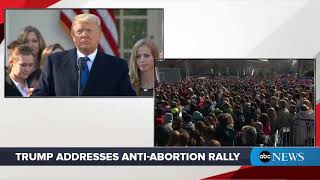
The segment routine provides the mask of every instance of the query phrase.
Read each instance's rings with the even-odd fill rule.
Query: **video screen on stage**
[[[204,146],[251,146],[270,147],[315,146],[315,59],[187,59],[168,59],[156,62],[155,104],[154,131],[154,146],[181,146],[185,147]]]
[[[5,62],[5,97],[93,97],[132,97],[136,96],[153,98],[154,76],[154,60],[163,57],[163,9],[6,9],[5,42],[6,51]]]

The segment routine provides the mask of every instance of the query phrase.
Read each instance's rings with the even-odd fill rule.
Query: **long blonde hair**
[[[42,52],[46,47],[46,45],[45,41],[43,37],[38,29],[32,26],[26,26],[20,34],[18,38],[18,40],[22,42],[26,42],[27,41],[27,37],[30,32],[34,32],[36,35],[39,41],[39,52],[38,52],[36,61],[38,61],[37,65],[38,64],[40,64],[40,60]],[[38,66],[37,68],[39,68]]]
[[[129,72],[130,80],[134,90],[136,91],[137,95],[139,95],[139,90],[141,86],[140,75],[140,71],[137,66],[136,57],[138,48],[142,46],[147,46],[151,51],[151,53],[154,59],[158,59],[160,54],[158,48],[152,40],[148,39],[140,39],[140,40],[136,42],[132,49],[132,51],[129,66]]]

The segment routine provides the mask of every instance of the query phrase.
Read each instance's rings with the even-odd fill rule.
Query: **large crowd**
[[[314,121],[314,82],[313,78],[306,79],[298,78],[293,75],[276,75],[272,77],[258,77],[254,76],[242,77],[195,77],[172,84],[162,82],[157,84],[155,88],[155,145],[158,146],[286,146],[293,145],[294,132],[292,127],[301,119]],[[303,139],[304,142],[299,145],[305,145],[307,139]],[[305,134],[301,134],[301,138],[305,138]]]

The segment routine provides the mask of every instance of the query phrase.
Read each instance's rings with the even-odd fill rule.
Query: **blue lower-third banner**
[[[155,165],[172,165],[176,166],[181,165],[185,166],[190,165],[196,166],[211,165],[246,165],[250,164],[249,155],[250,157],[250,148],[0,148],[0,165],[46,165],[57,166],[61,165],[66,166],[76,165],[83,166],[87,165],[92,166],[99,165],[97,166],[119,165],[132,166]]]
[[[242,165],[265,166],[320,166],[320,148],[250,148],[224,147],[204,148],[200,147],[188,148],[180,148],[176,147],[164,148],[103,148],[85,148],[0,148],[0,165],[7,166],[15,165],[22,166],[61,166],[113,166],[117,165],[132,166],[147,166],[151,165],[158,166],[189,166],[231,165],[244,166]]]

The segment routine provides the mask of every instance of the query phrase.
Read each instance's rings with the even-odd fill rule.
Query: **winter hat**
[[[177,108],[172,108],[171,111],[172,114],[179,114],[179,109]]]
[[[155,125],[162,125],[164,123],[164,119],[161,117],[159,117],[155,119]]]
[[[164,120],[165,125],[167,123],[171,123],[173,119],[173,114],[171,113],[165,113]]]
[[[201,120],[203,116],[202,115],[199,111],[195,111],[192,116],[193,121]]]

